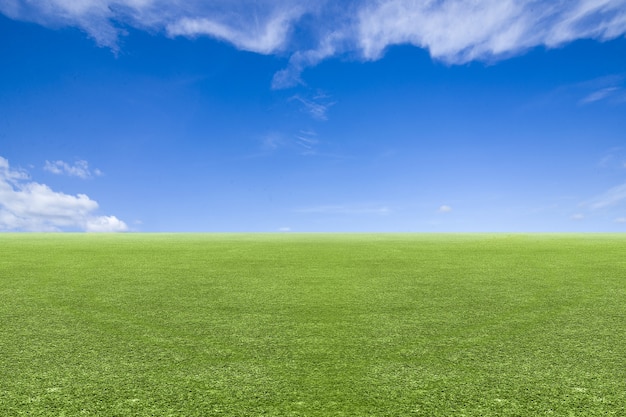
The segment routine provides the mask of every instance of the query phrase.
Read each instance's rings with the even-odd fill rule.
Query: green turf
[[[626,415],[626,235],[218,235],[134,234],[118,235],[0,234],[0,416],[262,416],[565,416]]]

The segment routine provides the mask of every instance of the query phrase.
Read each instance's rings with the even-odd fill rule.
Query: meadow
[[[0,234],[0,416],[587,416],[626,415],[626,235],[564,234],[131,234]]]

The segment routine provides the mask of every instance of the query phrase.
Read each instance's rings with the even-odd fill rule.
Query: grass
[[[626,235],[252,235],[136,234],[114,235],[0,234],[0,416],[413,416],[567,416],[626,415]]]

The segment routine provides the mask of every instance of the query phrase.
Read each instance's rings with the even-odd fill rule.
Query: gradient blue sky
[[[361,232],[626,232],[626,0],[521,1],[507,0],[270,1],[54,0],[42,2],[0,0],[0,231]]]

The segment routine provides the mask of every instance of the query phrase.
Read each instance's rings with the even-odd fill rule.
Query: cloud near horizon
[[[65,229],[77,229],[92,232],[120,232],[128,230],[127,224],[113,216],[97,216],[93,213],[98,209],[98,203],[84,194],[70,195],[55,191],[46,185],[30,181],[26,172],[11,168],[7,159],[0,157],[0,231],[61,231]]]
[[[35,22],[48,27],[74,26],[83,30],[99,45],[117,50],[125,26],[173,37],[180,36],[189,37],[208,36],[231,44],[238,49],[264,54],[282,54],[290,56],[288,66],[274,75],[273,88],[286,88],[302,83],[300,75],[304,69],[331,57],[343,54],[359,59],[374,60],[381,58],[390,45],[408,44],[427,49],[434,59],[450,64],[461,64],[476,60],[492,61],[520,54],[529,49],[539,46],[554,48],[579,39],[609,40],[626,34],[626,0],[574,0],[556,3],[537,0],[446,0],[440,1],[386,0],[346,1],[340,5],[329,1],[310,2],[299,0],[227,0],[174,2],[163,0],[51,0],[40,2],[21,0],[0,0],[0,12],[12,19]],[[603,90],[598,95],[611,93]]]

